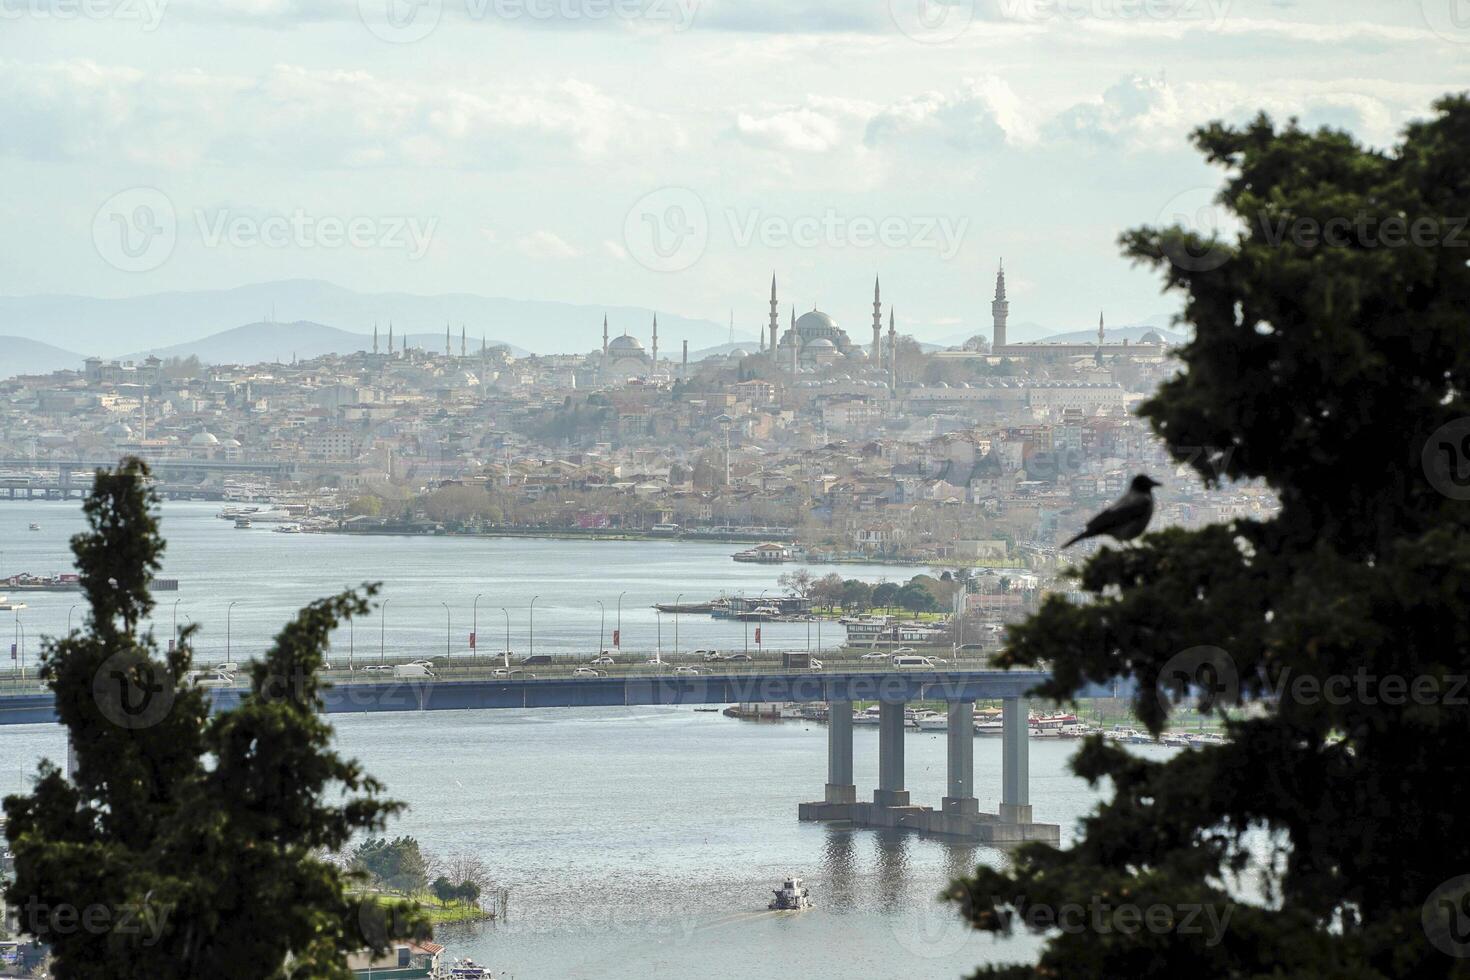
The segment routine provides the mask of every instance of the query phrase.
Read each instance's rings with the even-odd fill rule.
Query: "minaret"
[[[448,321],[446,322],[445,345],[445,358],[452,357],[451,338],[450,325]]]
[[[388,353],[391,357],[394,351],[394,329],[391,319],[388,336]]]
[[[796,321],[794,307],[794,303],[791,308],[790,319],[790,326],[789,335],[791,340],[792,358],[791,366],[793,377],[799,372],[799,354],[800,346],[796,329]]]
[[[1104,344],[1104,322],[1103,313],[1100,309],[1098,331],[1098,346],[1101,348]]]
[[[878,278],[875,275],[875,282],[873,308],[873,319],[872,328],[873,332],[872,353],[873,363],[878,363],[881,349],[881,304]]]
[[[608,353],[609,341],[609,331],[606,313],[604,316],[602,342],[602,353],[605,360]]]
[[[652,335],[652,346],[651,355],[653,367],[656,371],[657,366],[658,356],[657,313],[653,314]]]
[[[1009,305],[1006,298],[1004,271],[1002,258],[997,274],[994,299],[992,304],[993,332],[992,353],[998,353],[1000,349],[1007,345],[1006,334],[1006,326]]]
[[[889,383],[891,391],[896,391],[897,385],[897,355],[898,349],[893,306],[889,306],[889,314],[888,342],[889,346]]]
[[[771,283],[769,325],[769,347],[772,357],[772,361],[774,364],[777,356],[778,334],[778,306],[776,280],[774,272]]]
[[[682,355],[680,375],[680,380],[687,379],[688,357],[688,342],[685,338],[682,343]]]
[[[467,333],[465,325],[462,322],[461,341],[461,358],[465,357],[467,353]]]
[[[376,355],[379,353],[379,340],[378,325],[375,320],[373,335],[373,354]]]

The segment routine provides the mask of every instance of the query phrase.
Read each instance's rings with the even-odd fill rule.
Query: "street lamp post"
[[[232,615],[233,606],[240,600],[234,600],[229,603],[227,607],[227,639],[226,662],[232,664],[231,649],[231,637]]]
[[[349,616],[348,620],[349,628],[349,672],[354,671],[355,649],[355,622],[353,618]]]
[[[683,593],[676,594],[676,601],[674,605],[674,653],[677,659],[679,651],[679,608]]]
[[[656,639],[656,647],[655,662],[661,664],[661,611],[656,610],[656,622],[657,626]]]
[[[478,601],[482,598],[482,594],[477,594],[472,605],[472,640],[471,644],[472,662],[472,666],[477,663],[478,634],[477,623],[477,609]]]
[[[170,643],[170,653],[177,644],[178,632],[177,621],[178,607],[183,598],[174,600],[172,607],[172,635]]]
[[[600,610],[599,642],[596,656],[601,657],[605,649],[605,604],[600,600],[595,600],[599,606]]]
[[[72,618],[74,611],[78,606],[74,603],[69,609],[68,613],[67,628],[68,635],[70,635],[72,627]]]
[[[390,600],[385,598],[380,606],[380,664],[386,663],[385,650],[385,641],[386,609],[387,605]]]
[[[625,591],[619,594],[617,605],[616,627],[615,632],[617,640],[614,646],[620,649],[622,635],[621,624],[621,607],[622,599],[627,593]]]
[[[534,607],[539,595],[533,597],[530,603],[529,624],[529,646],[528,657],[534,656]]]
[[[501,607],[505,617],[506,630],[505,634],[504,667],[509,668],[511,650],[510,643],[510,619],[508,611],[505,607]]]
[[[441,601],[441,605],[445,608],[446,614],[446,667],[451,655],[452,631],[452,620],[450,610],[447,602]]]
[[[17,652],[20,675],[21,680],[25,680],[25,667],[24,652],[25,638],[24,629],[19,616],[18,609],[15,613],[15,621],[18,639],[17,644]]]

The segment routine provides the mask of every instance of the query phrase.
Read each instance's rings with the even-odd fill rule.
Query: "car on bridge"
[[[535,678],[536,674],[525,671],[519,668],[497,668],[491,672],[491,676],[497,678]]]
[[[680,666],[675,668],[674,675],[692,675],[697,676],[705,672],[698,667],[690,666]]]
[[[590,660],[591,665],[612,665],[616,663],[615,659],[609,655],[604,653]]]
[[[572,672],[572,677],[592,678],[608,676],[607,672],[595,669],[596,668],[585,666],[576,667]]]

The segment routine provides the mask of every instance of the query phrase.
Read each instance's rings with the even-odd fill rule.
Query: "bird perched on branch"
[[[1083,531],[1065,543],[1063,549],[1081,540],[1105,534],[1119,541],[1131,540],[1141,534],[1146,528],[1152,516],[1154,504],[1152,488],[1163,485],[1140,473],[1132,479],[1129,490],[1110,506],[1093,517]]]

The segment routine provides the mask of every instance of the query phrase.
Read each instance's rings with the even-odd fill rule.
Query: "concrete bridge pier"
[[[973,713],[974,701],[950,702],[947,706],[947,793],[942,802],[942,810],[948,814],[978,816],[979,806],[973,790],[973,754],[974,744]]]
[[[1027,702],[1021,698],[1007,698],[1002,701],[1002,795],[999,810],[999,817],[1002,823],[1020,825],[1033,823],[1033,812],[1029,800],[1029,710]]]
[[[825,802],[829,804],[852,804],[856,802],[856,792],[853,775],[853,705],[851,701],[835,701],[829,703],[828,720],[828,776],[825,792]]]
[[[874,792],[873,801],[875,806],[886,807],[900,807],[909,805],[909,794],[904,787],[904,768],[905,706],[903,702],[884,701],[880,703],[879,724],[879,786]]]

